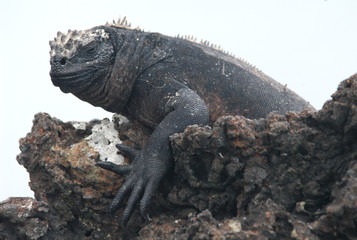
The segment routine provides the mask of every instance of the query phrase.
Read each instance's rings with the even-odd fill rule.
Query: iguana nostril
[[[61,65],[65,65],[67,61],[67,57],[66,59],[65,57],[61,59],[60,62]]]

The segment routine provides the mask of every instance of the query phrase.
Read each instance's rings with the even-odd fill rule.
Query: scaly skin
[[[288,111],[300,111],[304,109],[313,109],[310,105],[297,95],[245,62],[210,47],[183,39],[170,37],[155,33],[149,33],[131,29],[124,25],[116,24],[96,27],[82,32],[70,31],[66,34],[59,33],[56,39],[50,42],[51,48],[51,77],[53,84],[66,93],[70,92],[79,98],[95,106],[99,106],[109,111],[123,114],[155,129],[143,149],[138,150],[122,145],[116,146],[133,161],[130,166],[119,166],[109,162],[99,162],[97,165],[113,172],[126,175],[126,180],[119,190],[110,207],[111,216],[119,208],[125,196],[131,191],[122,219],[124,226],[128,221],[136,204],[140,199],[140,210],[143,217],[148,220],[147,210],[152,197],[155,193],[161,180],[173,163],[168,137],[174,133],[183,132],[186,127],[193,124],[207,124],[224,115],[243,115],[250,118],[261,118],[273,111],[284,113]]]

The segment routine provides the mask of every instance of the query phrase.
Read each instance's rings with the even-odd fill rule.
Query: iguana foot
[[[118,165],[111,162],[98,162],[96,165],[118,174],[125,175],[126,179],[124,183],[120,188],[110,207],[109,212],[110,216],[113,217],[115,212],[120,206],[125,196],[131,191],[131,194],[127,202],[127,206],[125,208],[122,219],[122,223],[125,227],[133,211],[136,204],[141,197],[140,206],[140,210],[141,214],[145,220],[150,220],[147,210],[152,198],[158,187],[160,181],[166,171],[166,168],[159,167],[154,163],[149,161],[150,157],[141,150],[136,149],[120,144],[115,145],[123,154],[127,155],[132,162],[132,165]]]

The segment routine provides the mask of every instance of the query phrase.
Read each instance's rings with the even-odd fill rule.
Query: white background
[[[99,1],[76,1],[72,0],[48,1],[29,1],[13,0],[0,2],[0,109],[1,113],[0,132],[0,201],[10,196],[34,196],[28,186],[29,177],[25,169],[17,163],[16,156],[19,152],[18,140],[30,131],[34,114],[38,112],[45,112],[62,120],[88,121],[95,118],[111,117],[112,114],[83,102],[69,94],[65,94],[51,84],[49,73],[49,40],[54,38],[58,30],[64,32],[70,29],[87,29],[126,15],[134,27],[139,26],[144,29],[169,35],[192,35],[219,45],[224,49],[247,60],[267,74],[296,92],[310,102],[315,108],[320,109],[324,103],[336,89],[340,81],[357,72],[357,0],[252,0],[212,1],[208,0],[144,1],[127,0]]]

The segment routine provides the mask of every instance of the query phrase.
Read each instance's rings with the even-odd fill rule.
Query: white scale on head
[[[52,41],[50,41],[50,48],[51,46],[50,56],[52,57],[56,55],[56,53],[60,53],[64,57],[70,58],[75,52],[78,46],[80,45],[84,46],[94,40],[99,38],[104,39],[109,39],[109,34],[103,29],[98,29],[94,31],[92,30],[81,31],[73,30],[75,31],[69,30],[67,34],[59,32],[57,33],[57,37]],[[119,18],[116,23],[113,19],[113,23],[105,23],[106,26],[122,28],[128,29],[132,29],[130,24],[127,20],[125,16],[123,19]],[[141,30],[138,26],[135,30]]]
[[[52,41],[50,41],[51,50],[49,55],[52,57],[59,53],[64,57],[71,58],[69,57],[73,56],[79,45],[84,46],[95,40],[101,39],[99,40],[109,39],[109,34],[103,29],[98,29],[94,30],[79,31],[75,30],[74,31],[70,30],[65,34],[65,33],[58,32],[56,38]]]

